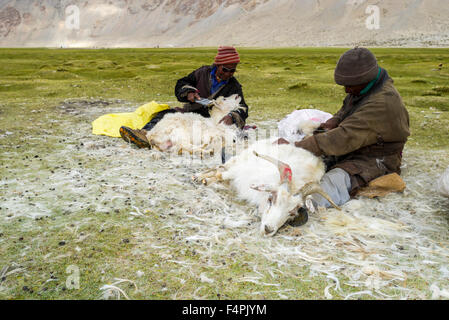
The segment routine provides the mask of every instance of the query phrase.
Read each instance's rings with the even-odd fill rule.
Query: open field
[[[90,123],[102,114],[133,111],[142,104],[153,100],[173,106],[180,106],[173,94],[176,80],[202,65],[211,63],[217,49],[125,49],[101,50],[0,49],[0,299],[90,299],[126,297],[113,287],[103,287],[115,283],[130,299],[389,299],[416,299],[447,298],[449,274],[449,200],[435,194],[432,184],[449,164],[449,49],[373,49],[382,67],[387,69],[402,96],[410,114],[412,135],[404,152],[403,177],[408,186],[405,192],[376,200],[358,199],[347,204],[341,213],[333,209],[312,215],[306,225],[298,228],[286,226],[274,238],[263,238],[258,235],[259,220],[254,209],[235,199],[235,195],[219,185],[209,188],[192,184],[189,177],[208,167],[208,163],[170,159],[155,151],[136,149],[120,139],[92,135]],[[302,49],[239,49],[242,61],[236,75],[242,85],[251,112],[247,122],[262,128],[276,128],[276,122],[297,108],[316,108],[332,113],[338,110],[345,95],[343,89],[333,83],[333,69],[344,48]],[[79,270],[79,289],[69,287],[73,270]]]

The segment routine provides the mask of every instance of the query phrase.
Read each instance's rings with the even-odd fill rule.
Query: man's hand
[[[227,115],[223,117],[219,122],[219,123],[223,123],[222,122],[226,125],[232,125],[234,122],[231,116],[229,115]]]
[[[323,155],[324,153],[319,147],[315,138],[315,136],[310,136],[300,141],[296,141],[294,144],[296,147],[301,148],[302,148],[313,153],[314,155],[319,156]]]
[[[324,123],[321,123],[319,127],[320,130],[320,128],[326,130],[326,131],[331,130],[337,127],[339,123],[337,119],[333,118],[330,118],[329,120]]]
[[[197,100],[200,100],[201,98],[197,92],[189,92],[187,96],[187,100],[193,103]]]
[[[274,144],[290,144],[290,142],[283,138],[279,138],[278,140],[273,143]]]

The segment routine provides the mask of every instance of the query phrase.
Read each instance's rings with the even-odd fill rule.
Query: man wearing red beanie
[[[218,52],[212,65],[203,66],[177,81],[175,88],[175,94],[178,100],[187,103],[181,108],[175,108],[162,111],[155,115],[152,120],[139,130],[134,130],[125,126],[120,128],[120,134],[125,141],[133,143],[140,148],[149,148],[150,145],[146,137],[147,132],[153,128],[167,113],[182,112],[190,112],[197,113],[205,117],[210,117],[208,107],[195,102],[203,98],[214,99],[220,96],[227,97],[236,94],[241,97],[240,108],[231,112],[223,118],[219,122],[229,125],[235,124],[238,128],[243,128],[248,114],[248,107],[244,99],[241,85],[234,76],[237,66],[240,61],[239,55],[235,48],[230,46],[219,46]]]

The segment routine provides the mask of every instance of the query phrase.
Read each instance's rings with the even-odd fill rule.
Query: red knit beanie
[[[239,55],[234,47],[230,46],[221,46],[218,48],[218,52],[215,58],[214,64],[218,65],[238,63],[240,62],[240,60]]]

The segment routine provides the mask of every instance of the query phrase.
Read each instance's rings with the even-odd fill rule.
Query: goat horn
[[[285,182],[286,179],[288,183],[290,187],[291,186],[292,172],[291,167],[287,164],[281,161],[267,155],[258,154],[257,152],[253,150],[254,155],[261,158],[266,160],[276,165],[279,171],[281,181],[280,182],[281,184]]]
[[[294,195],[296,195],[300,193],[302,194],[304,201],[307,196],[308,196],[315,193],[319,194],[323,197],[335,208],[339,210],[341,210],[341,208],[335,204],[328,194],[326,193],[318,183],[314,182],[310,182],[306,184]]]
[[[272,193],[276,191],[272,186],[266,185],[251,185],[250,188],[257,191],[266,192]]]

